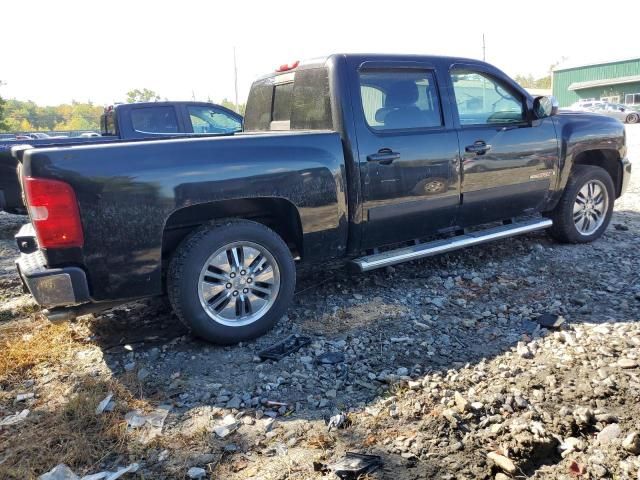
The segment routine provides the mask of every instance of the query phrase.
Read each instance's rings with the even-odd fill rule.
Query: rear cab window
[[[174,133],[178,133],[179,129],[177,115],[174,107],[170,106],[159,106],[157,107],[149,107],[133,108],[131,111],[131,120],[133,129],[140,133],[162,133],[167,134]]]
[[[298,69],[267,77],[254,82],[250,92],[245,113],[245,131],[305,130],[333,130],[333,124],[329,90],[328,70],[324,67]]]

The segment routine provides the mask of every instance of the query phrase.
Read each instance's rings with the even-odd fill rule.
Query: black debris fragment
[[[347,452],[343,458],[337,462],[328,466],[341,480],[355,480],[366,474],[371,473],[381,467],[383,463],[381,457],[376,455],[368,455],[351,452]]]
[[[263,350],[258,353],[259,358],[264,361],[268,359],[277,361],[311,343],[311,338],[309,337],[292,334],[285,339]]]
[[[345,362],[345,357],[343,353],[339,352],[327,352],[317,356],[315,360],[317,364],[323,364],[327,365],[341,363]]]
[[[565,321],[564,317],[560,315],[556,315],[548,313],[544,313],[537,318],[537,321],[539,324],[541,326],[548,329],[559,329]]]

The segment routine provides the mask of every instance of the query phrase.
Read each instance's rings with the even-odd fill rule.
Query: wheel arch
[[[254,221],[269,227],[281,237],[289,247],[294,257],[302,257],[304,253],[302,228],[299,211],[293,203],[286,199],[278,197],[254,197],[233,199],[201,203],[184,207],[174,211],[167,219],[163,228],[162,245],[162,259],[164,264],[171,256],[183,239],[192,232],[203,225],[224,219],[241,219]]]
[[[601,148],[597,149],[585,150],[577,154],[574,158],[572,169],[577,165],[587,165],[596,166],[604,169],[608,173],[612,180],[615,188],[615,197],[617,198],[621,195],[622,185],[622,166],[619,152],[615,149],[606,149]]]

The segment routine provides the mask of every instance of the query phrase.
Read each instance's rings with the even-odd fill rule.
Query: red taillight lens
[[[84,238],[75,194],[70,185],[60,181],[40,178],[26,177],[24,181],[25,195],[32,222],[41,248],[58,248],[83,247]]]

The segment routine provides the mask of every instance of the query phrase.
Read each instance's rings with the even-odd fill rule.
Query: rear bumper
[[[29,291],[39,305],[45,308],[50,308],[64,306],[72,306],[90,302],[89,290],[86,276],[83,270],[77,267],[53,268],[47,268],[44,257],[41,251],[37,250],[32,253],[22,253],[15,263],[24,285]]]
[[[628,186],[631,176],[631,171],[632,167],[631,163],[629,159],[625,157],[621,160],[622,174],[619,196],[620,195],[624,194]]]

